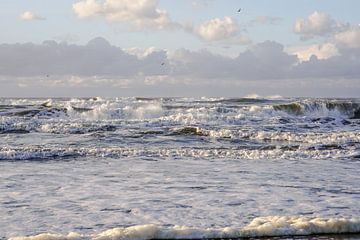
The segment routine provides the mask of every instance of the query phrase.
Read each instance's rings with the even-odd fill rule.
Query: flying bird
[[[240,8],[236,11],[239,13],[240,13],[242,9]]]
[[[160,64],[163,66],[166,64],[163,62]]]

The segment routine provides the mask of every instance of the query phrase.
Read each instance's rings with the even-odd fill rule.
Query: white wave
[[[136,240],[159,239],[223,239],[238,238],[261,237],[292,236],[302,236],[318,234],[332,234],[355,233],[360,233],[360,220],[356,219],[334,218],[324,219],[326,218],[312,218],[297,216],[292,217],[282,216],[257,217],[249,224],[242,228],[229,227],[223,228],[207,228],[205,229],[182,226],[176,226],[167,228],[151,224],[134,226],[125,228],[116,228],[107,230],[99,233],[86,236],[75,233],[71,233],[67,235],[63,235],[44,233],[39,235],[26,237],[13,237],[9,240],[56,240],[61,239],[68,240],[83,239],[106,240]]]
[[[126,106],[123,110],[126,116],[131,119],[147,119],[158,118],[162,116],[163,115],[163,111],[162,106],[158,103],[154,103],[150,104],[147,104],[139,106]]]
[[[85,156],[117,158],[124,157],[139,157],[143,156],[162,157],[170,157],[175,156],[187,158],[215,158],[222,159],[226,158],[237,159],[266,159],[270,160],[275,159],[294,160],[317,159],[336,159],[351,156],[357,156],[359,152],[355,149],[325,149],[317,148],[305,149],[301,147],[297,149],[291,149],[291,144],[288,149],[275,146],[269,149],[259,147],[255,147],[247,149],[234,149],[214,148],[206,149],[184,148],[166,148],[161,146],[149,148],[145,146],[131,147],[107,147],[101,148],[91,147],[69,148],[30,146],[24,148],[4,147],[0,147],[0,160],[42,160],[66,157],[76,157]]]
[[[275,100],[284,99],[284,97],[280,95],[269,95],[271,96],[267,96],[266,99]]]
[[[133,98],[106,99],[98,98],[91,98],[89,99],[6,99],[2,100],[2,104],[31,106],[41,112],[35,116],[49,115],[51,117],[58,119],[76,120],[80,119],[86,121],[115,120],[121,119],[142,121],[150,119],[162,122],[166,121],[170,123],[195,124],[209,123],[216,124],[252,124],[251,120],[266,122],[270,122],[274,119],[281,117],[291,118],[295,120],[304,121],[303,116],[307,116],[309,120],[319,117],[331,117],[342,120],[351,116],[353,110],[343,110],[357,103],[346,102],[305,100],[297,102],[287,103],[277,106],[272,106],[272,103],[266,104],[241,105],[241,103],[236,107],[226,105],[218,102],[220,100],[227,100],[222,98],[201,98],[200,101],[193,99],[172,99],[171,101],[164,99],[156,99],[152,101],[139,101]],[[302,116],[294,115],[298,111],[302,113]],[[44,104],[48,107],[43,110]],[[52,113],[52,110],[60,110]],[[253,98],[257,96],[249,96]]]
[[[349,142],[360,142],[360,135],[355,131],[343,131],[328,133],[330,132],[318,132],[298,133],[290,132],[268,131],[263,131],[247,130],[249,131],[227,129],[227,128],[215,130],[209,130],[201,128],[197,128],[197,132],[203,133],[203,135],[209,136],[213,138],[225,138],[245,140],[246,139],[262,141],[268,141],[290,143],[297,143],[301,144],[302,149],[319,144],[345,144]]]
[[[85,101],[75,102],[73,101],[66,104],[67,113],[72,119],[95,120],[116,120],[120,119],[135,120],[142,120],[147,119],[158,118],[163,115],[163,110],[161,104],[158,102],[135,102],[124,99],[123,101],[103,101],[83,102]],[[84,109],[87,111],[80,111]]]
[[[265,96],[265,97],[255,93],[251,94],[249,94],[244,96],[243,98],[252,99],[263,99],[274,100],[285,99],[280,95],[271,95]]]
[[[53,149],[47,148],[31,147],[27,147],[23,149],[16,149],[10,148],[4,147],[6,148],[1,148],[0,153],[0,160],[27,160],[36,159],[40,160],[45,159],[52,159],[62,157],[75,156],[79,155],[75,149],[67,148],[69,149]]]
[[[12,237],[8,239],[10,240],[72,240],[89,239],[89,237],[85,238],[87,237],[82,236],[79,234],[72,232],[67,235],[48,233],[43,233],[38,235],[32,236],[28,236]]]
[[[254,93],[252,94],[250,94],[243,97],[244,98],[252,99],[256,99],[263,98],[259,95]]]
[[[360,142],[360,135],[356,132],[349,132],[345,131],[341,132],[323,133],[317,133],[313,132],[307,133],[302,133],[280,132],[271,132],[260,131],[256,132],[244,133],[239,133],[238,137],[245,138],[270,141],[268,140],[275,141],[296,142],[310,144],[340,144],[348,142]]]

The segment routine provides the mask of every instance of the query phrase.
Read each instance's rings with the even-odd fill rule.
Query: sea
[[[140,239],[360,239],[360,99],[286,98],[277,96],[266,98],[257,97],[251,98],[143,98],[139,97],[121,98],[0,98],[0,239],[27,240],[92,239],[97,240]]]

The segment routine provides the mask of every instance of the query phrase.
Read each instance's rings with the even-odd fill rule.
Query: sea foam
[[[239,238],[262,237],[273,237],[298,236],[353,233],[360,234],[360,220],[355,219],[335,218],[312,218],[297,216],[292,217],[280,216],[271,216],[267,217],[260,217],[256,218],[246,226],[242,228],[227,227],[225,228],[205,228],[205,229],[182,226],[176,226],[168,228],[159,226],[153,224],[133,226],[125,228],[114,228],[90,235],[82,235],[78,233],[70,233],[67,235],[44,233],[38,235],[25,237],[13,237],[9,240],[75,240],[80,239],[109,240],[137,240],[160,239],[230,239]]]

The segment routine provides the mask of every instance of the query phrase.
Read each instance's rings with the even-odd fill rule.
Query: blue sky
[[[99,95],[114,95],[127,93],[148,95],[159,95],[164,92],[153,87],[158,84],[159,89],[172,89],[171,94],[186,95],[189,87],[205,89],[212,89],[218,85],[222,85],[222,92],[202,91],[202,95],[228,95],[229,91],[234,95],[237,91],[230,91],[237,87],[243,95],[254,93],[287,95],[358,96],[353,86],[360,85],[356,62],[350,66],[340,62],[338,71],[330,73],[327,69],[334,65],[334,61],[344,61],[355,58],[349,54],[360,52],[360,16],[358,12],[360,1],[352,0],[302,0],[298,1],[280,0],[141,0],[63,0],[59,1],[39,0],[1,0],[0,5],[0,53],[9,60],[7,65],[0,66],[0,83],[5,95],[32,95],[40,96],[46,93],[65,95],[72,89],[77,93],[81,90],[81,95],[89,95],[96,94],[93,88],[99,89]],[[45,48],[43,41],[53,40],[58,44],[66,42],[68,46],[87,47],[89,41],[98,37],[102,38],[120,55],[111,57],[119,64],[123,62],[121,56],[129,55],[136,57],[138,62],[136,73],[130,74],[106,69],[114,69],[107,66],[101,66],[98,74],[91,71],[62,71],[49,64],[50,59],[38,59],[39,51],[53,52],[66,50],[53,45],[54,49]],[[268,62],[261,60],[260,68],[263,74],[250,74],[239,78],[237,68],[242,69],[247,60],[259,65],[259,60],[248,57],[249,53]],[[297,57],[294,61],[290,56],[287,63],[290,69],[278,69],[278,74],[265,74],[271,62],[276,62],[284,54]],[[107,79],[111,86],[120,86],[119,91],[109,92],[107,84],[94,86],[94,79]],[[155,58],[160,62],[167,62],[166,69],[152,69],[147,60]],[[268,82],[267,75],[280,85],[277,89],[269,90],[262,86]],[[37,55],[27,58],[26,43],[31,43],[38,47],[30,53]],[[209,76],[204,66],[212,67],[212,63],[218,67],[217,72]],[[86,66],[89,61],[79,55],[67,56],[85,62],[80,66]],[[100,56],[106,47],[98,41],[97,45]],[[40,80],[43,72],[48,72],[52,79]],[[62,90],[52,92],[54,83],[60,83]],[[77,86],[73,79],[82,79]],[[33,66],[35,58],[40,66]],[[199,68],[191,69],[198,63]],[[269,41],[274,44],[262,44]],[[28,60],[19,62],[19,58]],[[236,12],[241,7],[241,13]],[[107,61],[109,56],[103,56]],[[316,58],[311,60],[313,54]]]

